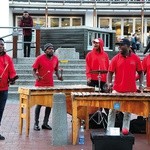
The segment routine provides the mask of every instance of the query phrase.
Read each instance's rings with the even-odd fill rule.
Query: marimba
[[[105,93],[87,92],[73,92],[71,93],[72,97],[72,135],[73,145],[77,144],[78,130],[77,109],[78,107],[82,106],[86,106],[87,108],[94,107],[100,107],[112,109],[116,109],[123,112],[128,112],[147,117],[149,117],[150,111],[150,94],[148,93]],[[147,131],[148,139],[149,144],[150,142],[150,122],[148,122]],[[86,122],[86,128],[87,130],[89,126],[88,113],[88,108],[86,113],[87,117]]]
[[[19,86],[18,91],[20,95],[20,105],[19,124],[19,133],[22,134],[23,123],[23,119],[25,119],[26,123],[26,136],[30,135],[29,134],[30,124],[30,108],[35,105],[40,105],[52,107],[52,104],[53,94],[61,92],[66,94],[67,113],[72,114],[72,109],[71,96],[71,92],[91,92],[95,90],[93,89],[95,88],[84,85],[66,85],[62,86],[46,87],[38,87],[32,86],[20,87]],[[78,117],[82,119],[85,119],[85,112],[86,107],[79,107],[78,112]]]

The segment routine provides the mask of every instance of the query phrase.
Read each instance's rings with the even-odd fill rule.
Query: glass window
[[[146,39],[147,45],[149,41],[150,43],[150,19],[147,19],[147,41]]]
[[[133,32],[133,19],[124,19],[124,35],[125,37],[129,37]]]
[[[61,26],[63,27],[70,26],[70,18],[61,18]]]
[[[33,21],[33,26],[36,26],[38,23],[38,18],[34,17],[32,17]]]
[[[141,18],[137,19],[135,21],[135,32],[138,34],[136,35],[141,35]]]
[[[19,26],[20,25],[20,21],[22,17],[23,16],[17,16],[16,19],[16,26]]]
[[[106,45],[104,46],[109,47],[110,45],[109,46],[110,41],[109,43],[110,39],[109,41],[110,37],[109,34],[106,34],[106,39],[105,43]]]
[[[115,30],[116,30],[116,41],[117,39],[117,38],[121,36],[121,19],[112,19],[112,29]]]
[[[59,18],[51,18],[50,21],[50,27],[59,27]]]
[[[92,32],[87,33],[89,34],[88,39],[88,45],[91,46],[92,46],[93,35]]]
[[[72,18],[72,26],[81,26],[81,18]]]
[[[39,18],[38,23],[40,26],[45,27],[46,27],[46,19],[44,18]]]
[[[109,28],[109,19],[100,19],[100,28]]]
[[[147,32],[150,33],[150,19],[147,19]]]

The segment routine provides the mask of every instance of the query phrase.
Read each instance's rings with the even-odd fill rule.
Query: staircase
[[[65,80],[61,81],[57,80],[56,76],[54,74],[54,84],[57,85],[82,85],[80,84],[86,85],[85,67],[85,60],[83,59],[68,59],[66,60],[61,60],[59,65],[62,69],[63,67],[63,79]],[[15,60],[14,59],[15,67],[16,71],[19,76],[19,79],[17,80],[15,85],[10,85],[8,99],[15,100],[19,100],[18,87],[21,86],[33,86],[35,81],[35,80],[32,74],[32,65],[35,59],[35,57],[31,57],[29,58],[19,58]],[[142,60],[143,59],[143,55],[142,53],[138,53],[138,54]],[[138,85],[138,80],[137,83]],[[145,85],[145,82],[144,83]]]
[[[62,69],[63,67],[63,79],[65,80],[61,81],[57,80],[57,78],[54,74],[54,84],[57,85],[82,85],[80,84],[86,85],[85,67],[85,60],[81,59],[73,59],[71,60],[61,60],[59,65]],[[35,80],[32,74],[32,65],[35,59],[35,57],[31,57],[29,58],[19,58],[15,60],[14,59],[15,67],[15,68],[19,77],[18,81],[17,79],[15,85],[10,85],[8,99],[15,100],[19,100],[18,87],[23,86],[33,86],[35,81]]]

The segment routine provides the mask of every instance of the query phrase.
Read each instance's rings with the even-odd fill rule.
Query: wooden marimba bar
[[[19,123],[19,133],[22,134],[23,123],[23,119],[25,119],[26,123],[26,136],[30,135],[29,134],[30,124],[30,108],[35,105],[39,105],[52,107],[52,105],[53,101],[52,101],[54,92],[55,93],[59,93],[60,92],[65,93],[66,97],[67,111],[67,113],[72,114],[72,109],[71,96],[71,92],[91,92],[95,90],[93,89],[95,88],[84,85],[66,85],[62,86],[46,87],[38,87],[32,86],[20,87],[19,86],[18,91],[20,95],[20,104]],[[82,119],[85,119],[85,112],[86,107],[79,107],[78,110],[78,117]]]
[[[77,144],[78,130],[77,109],[78,107],[83,106],[87,107],[88,108],[93,106],[94,107],[99,107],[112,109],[116,109],[123,112],[128,112],[147,117],[149,117],[150,111],[150,94],[148,93],[105,93],[87,92],[73,92],[71,93],[72,97],[72,135],[73,145]],[[150,144],[150,123],[148,123],[147,130],[148,141]],[[89,123],[88,110],[86,114],[87,115],[86,124],[86,129],[90,128],[89,127],[88,121]]]

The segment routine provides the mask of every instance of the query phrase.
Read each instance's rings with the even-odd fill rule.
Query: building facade
[[[22,15],[23,11],[27,10],[33,18],[34,22],[34,25],[39,25],[44,28],[45,27],[51,28],[60,27],[67,27],[86,26],[91,27],[111,30],[115,30],[116,34],[115,39],[124,37],[131,38],[133,33],[137,33],[140,42],[142,47],[146,47],[150,34],[150,0],[56,0],[9,0],[9,26],[18,26],[19,20]]]

